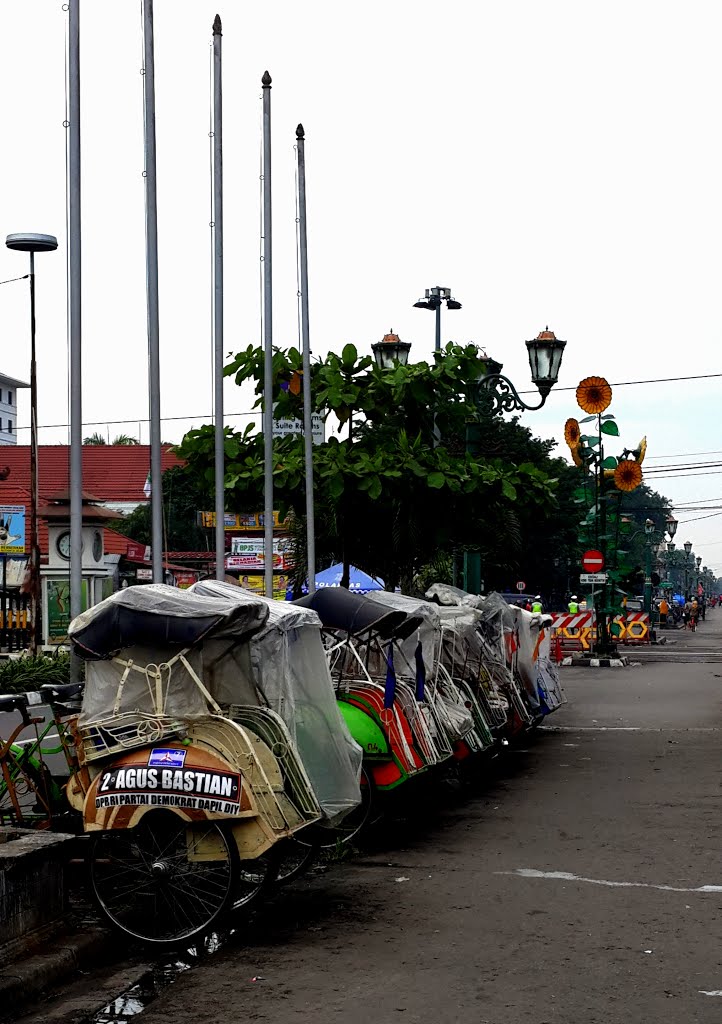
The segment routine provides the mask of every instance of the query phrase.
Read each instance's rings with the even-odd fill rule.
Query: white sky
[[[502,362],[521,390],[530,379],[523,342],[547,324],[568,342],[559,384],[570,386],[592,372],[614,381],[721,372],[719,311],[722,151],[718,133],[722,10],[716,3],[627,0],[594,5],[560,0],[429,4],[418,0],[342,5],[321,0],[259,4],[155,0],[163,417],[163,439],[176,440],[211,409],[209,106],[209,55],[213,16],[220,12],[224,31],[224,107],[226,348],[234,351],[260,339],[259,234],[260,77],[267,67],[273,76],[274,318],[276,344],[297,344],[294,196],[295,126],[302,120],[307,138],[311,326],[314,352],[321,355],[351,340],[364,351],[391,328],[413,344],[412,359],[428,358],[433,346],[433,315],[411,306],[429,285],[448,285],[464,307],[443,317],[442,340],[477,341]],[[140,3],[136,0],[81,2],[83,214],[84,420],[130,420],[108,430],[135,434],[147,413]],[[65,237],[64,57],[66,13],[51,0],[4,1],[0,68],[5,132],[0,233],[35,229]],[[649,458],[713,451],[722,439],[717,423],[719,380],[617,388],[612,408],[623,432],[618,448],[648,436]],[[38,256],[39,423],[67,423],[65,283],[64,253]],[[4,372],[28,379],[28,309],[26,283],[0,289]],[[722,567],[722,516],[684,524],[701,513],[680,514],[679,544],[689,536],[706,564]],[[722,496],[722,474],[646,479],[678,503]],[[553,393],[545,409],[524,419],[536,433],[559,438],[566,416],[578,414],[572,391]],[[0,280],[26,272],[25,256],[0,249]],[[247,411],[249,397],[227,384],[227,412]],[[42,431],[41,442],[66,441],[67,430]]]

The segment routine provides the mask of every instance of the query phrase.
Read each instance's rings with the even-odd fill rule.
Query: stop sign
[[[600,551],[592,549],[585,552],[582,558],[582,568],[588,573],[592,573],[601,572],[604,568],[604,556]]]

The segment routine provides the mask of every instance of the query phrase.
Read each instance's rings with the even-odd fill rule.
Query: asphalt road
[[[467,1022],[471,1024],[680,1024],[722,1021],[722,865],[721,861],[722,669],[710,663],[674,664],[603,670],[564,669],[563,680],[569,702],[499,775],[474,791],[420,794],[418,813],[393,827],[358,857],[292,887],[275,897],[251,932],[236,938],[201,966],[183,974],[146,1008],[138,1024],[185,1024],[190,1018],[229,1024],[238,1020],[359,1024]],[[684,644],[722,647],[722,611]]]

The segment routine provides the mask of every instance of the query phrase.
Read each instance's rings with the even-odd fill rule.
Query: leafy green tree
[[[479,421],[475,400],[479,380],[488,363],[475,346],[448,345],[432,362],[382,369],[347,344],[340,355],[333,352],[312,367],[311,391],[315,409],[336,419],[349,435],[314,447],[318,559],[358,564],[384,579],[387,587],[410,588],[415,571],[438,554],[476,546],[484,550],[491,576],[507,573],[521,548],[506,544],[516,519],[553,509],[555,480],[545,447],[535,449],[533,458],[522,457],[531,444],[529,432],[518,437],[518,462],[502,442],[493,454],[480,452],[467,438],[467,424]],[[242,433],[225,429],[227,504],[234,510],[262,509],[264,473],[263,438],[250,425]],[[282,513],[290,512],[302,527],[305,506],[303,442],[301,437],[285,437],[274,442],[274,502]],[[273,353],[275,417],[301,418],[301,353],[294,349]],[[188,433],[176,450],[187,463],[187,474],[207,490],[213,487],[214,429],[207,425]],[[263,388],[263,351],[252,346],[237,354],[224,371],[240,384],[253,380],[260,407]],[[507,429],[497,417],[490,428]],[[299,546],[299,571],[305,571]]]
[[[201,487],[178,466],[173,466],[163,473],[164,550],[183,551],[208,550],[208,533],[197,525],[197,513],[210,506],[208,491]],[[150,503],[140,505],[124,518],[113,523],[114,530],[142,544],[150,545],[152,536]]]

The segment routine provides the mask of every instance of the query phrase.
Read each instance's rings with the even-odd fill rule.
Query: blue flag
[[[395,697],[396,685],[396,676],[393,661],[393,643],[390,642],[386,652],[386,659],[387,667],[384,696],[384,709],[390,709],[393,705]]]
[[[419,639],[415,652],[416,676],[416,699],[420,702],[424,700],[425,682],[425,666],[423,658],[422,642]]]

